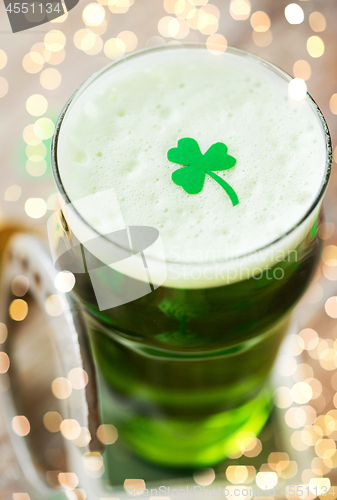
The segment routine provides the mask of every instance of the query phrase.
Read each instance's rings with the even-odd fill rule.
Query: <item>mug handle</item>
[[[20,470],[20,474],[34,498],[57,498],[63,485],[58,480],[60,476],[79,467],[78,476],[83,476],[83,455],[103,451],[103,446],[96,434],[100,421],[95,370],[91,355],[87,332],[79,308],[67,293],[62,293],[56,288],[55,281],[58,274],[46,249],[38,238],[27,233],[16,233],[10,239],[3,253],[0,288],[0,327],[3,368],[0,380],[2,415],[7,427],[8,438]],[[62,436],[58,429],[62,430],[61,421],[64,427]],[[54,489],[61,486],[59,493]],[[54,459],[50,450],[54,450]]]

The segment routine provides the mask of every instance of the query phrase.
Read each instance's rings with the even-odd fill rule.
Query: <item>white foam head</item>
[[[168,280],[167,285],[194,287],[215,285],[202,277],[189,284],[177,266],[194,262],[209,269],[216,263],[223,263],[270,245],[297,225],[309,212],[322,188],[326,175],[327,152],[323,126],[309,96],[295,102],[288,94],[289,77],[255,58],[231,50],[216,56],[201,48],[173,48],[146,52],[116,64],[86,86],[71,103],[60,128],[57,150],[60,177],[69,199],[74,201],[102,190],[114,188],[125,225],[147,225],[159,228],[167,261],[175,262],[179,279]],[[227,170],[215,172],[235,190],[240,202],[235,207],[224,189],[206,173],[204,186],[198,194],[190,194],[172,181],[172,173],[182,166],[167,160],[167,151],[177,146],[178,140],[187,137],[196,139],[203,154],[215,143],[222,142],[228,147],[228,154],[236,158],[236,165]],[[102,235],[111,230],[112,214],[101,206],[86,206],[82,203],[81,214]],[[284,238],[277,247],[287,251],[295,248],[300,238],[298,232],[292,239]],[[271,258],[263,257],[264,265],[270,264]],[[158,258],[154,250],[147,257]],[[309,217],[306,227],[313,221]],[[302,224],[301,233],[306,230]]]

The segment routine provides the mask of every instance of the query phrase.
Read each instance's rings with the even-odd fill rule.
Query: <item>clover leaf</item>
[[[188,138],[183,138],[178,141],[178,147],[170,149],[167,154],[168,160],[184,166],[172,173],[172,179],[174,183],[182,187],[189,194],[198,194],[202,190],[207,173],[214,180],[225,190],[234,206],[238,204],[239,200],[237,195],[233,188],[222,178],[215,174],[214,171],[220,171],[227,170],[234,166],[236,162],[235,158],[227,154],[227,146],[223,143],[219,142],[214,144],[207,150],[205,154],[201,153],[199,145],[194,139]]]

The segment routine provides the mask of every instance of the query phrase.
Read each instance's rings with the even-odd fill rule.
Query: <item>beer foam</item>
[[[114,189],[125,225],[148,225],[159,229],[167,261],[184,264],[192,262],[207,267],[256,251],[277,240],[299,223],[311,208],[323,185],[326,173],[326,145],[322,123],[308,96],[298,102],[288,96],[288,80],[257,59],[238,53],[210,54],[207,50],[198,48],[173,48],[147,53],[119,62],[91,80],[73,100],[63,120],[57,145],[58,167],[65,191],[72,202],[106,189]],[[167,160],[167,151],[177,146],[178,140],[187,137],[196,139],[203,154],[216,142],[227,144],[228,154],[236,158],[236,165],[228,170],[215,172],[235,190],[240,200],[235,207],[223,188],[207,174],[201,193],[190,195],[172,181],[172,173],[181,166]],[[80,213],[101,234],[111,231],[112,214],[99,204],[87,206],[82,203]],[[298,239],[281,241],[278,248],[289,251],[298,243]],[[182,275],[172,286],[187,286]],[[157,259],[156,251],[149,249],[147,257]],[[193,287],[206,286],[202,277]]]

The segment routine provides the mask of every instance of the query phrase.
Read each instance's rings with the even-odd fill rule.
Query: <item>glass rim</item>
[[[101,234],[96,228],[92,227],[89,223],[74,206],[67,193],[62,181],[58,165],[57,152],[58,140],[63,121],[73,101],[84,91],[104,74],[120,64],[144,55],[167,50],[192,49],[199,49],[208,50],[206,43],[198,42],[180,42],[176,44],[141,49],[110,63],[94,73],[83,82],[73,93],[66,103],[61,112],[56,123],[51,145],[51,162],[53,174],[56,184],[57,189],[67,203],[72,205],[72,209],[83,223],[90,228],[97,237],[102,237],[114,244],[114,242],[108,239],[105,234]],[[183,265],[201,265],[222,264],[237,260],[248,258],[259,253],[267,250],[293,233],[309,218],[321,202],[327,188],[331,173],[333,158],[332,142],[328,126],[322,112],[317,104],[310,94],[306,91],[306,97],[310,106],[316,114],[321,125],[325,140],[326,149],[326,156],[325,169],[322,182],[319,190],[311,205],[304,215],[299,220],[299,221],[281,235],[272,241],[262,246],[251,251],[219,260],[195,262],[195,261],[184,262],[174,261],[164,261],[168,264]],[[223,52],[227,52],[254,60],[267,68],[285,80],[289,82],[294,78],[276,65],[260,57],[240,49],[227,46],[224,51],[222,46],[219,46],[219,51]],[[212,43],[212,50],[216,50],[217,45]],[[150,258],[159,261],[154,256]]]

